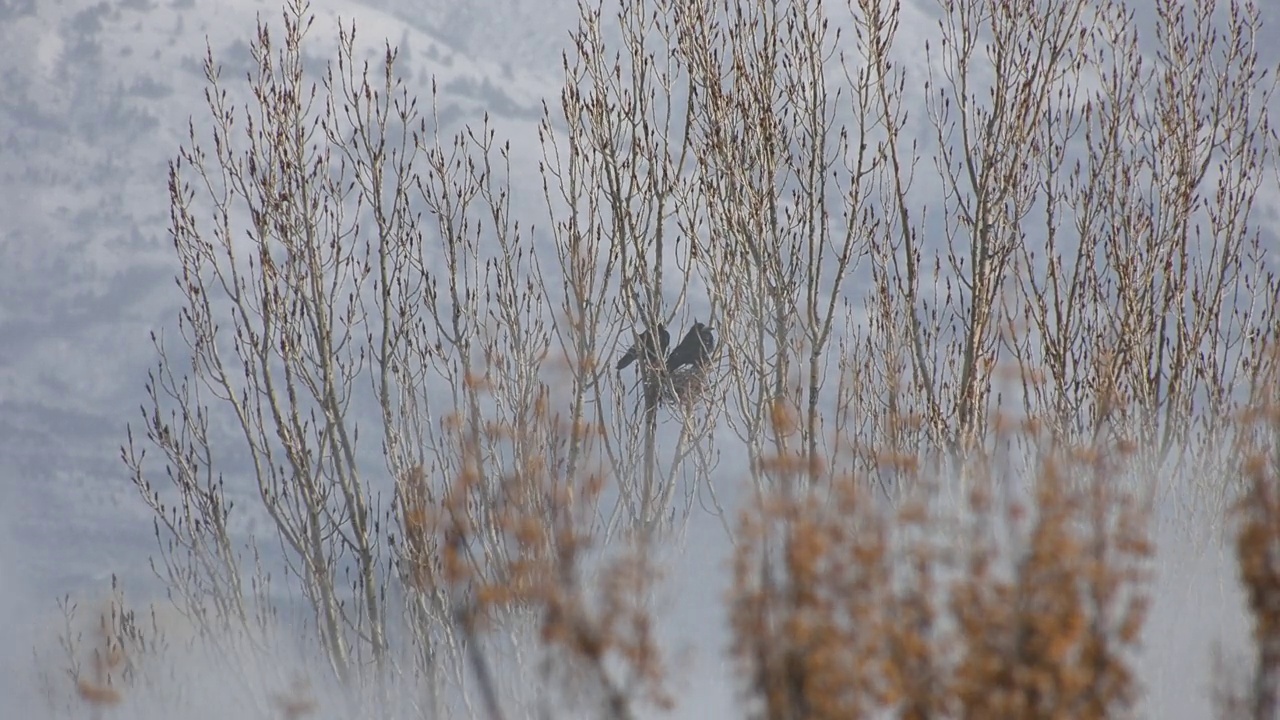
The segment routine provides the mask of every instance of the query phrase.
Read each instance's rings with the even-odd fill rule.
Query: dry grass
[[[1259,719],[1275,717],[1280,710],[1280,415],[1272,403],[1246,414],[1242,421],[1258,432],[1243,454],[1241,473],[1246,483],[1246,489],[1233,512],[1236,523],[1235,554],[1253,622],[1254,652],[1251,681],[1247,683],[1226,683],[1228,690],[1220,690],[1218,702],[1222,716]]]
[[[735,560],[733,610],[734,652],[762,717],[775,718],[942,717],[993,718],[1100,718],[1121,716],[1135,707],[1141,693],[1132,664],[1147,606],[1145,564],[1152,553],[1143,503],[1117,489],[1118,474],[1098,462],[1082,463],[1065,451],[1048,452],[1031,484],[1035,492],[1029,505],[995,500],[1003,489],[981,478],[964,509],[940,506],[923,496],[909,499],[891,511],[876,503],[868,482],[853,475],[823,476],[823,494],[793,491],[772,496],[744,518]],[[775,479],[794,487],[786,473]]]

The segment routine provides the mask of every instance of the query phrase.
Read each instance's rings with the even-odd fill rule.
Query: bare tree
[[[212,154],[206,154],[196,127],[171,169],[172,230],[185,300],[179,326],[191,366],[180,375],[181,357],[157,340],[160,361],[144,414],[146,440],[161,449],[173,488],[158,487],[133,439],[123,453],[138,487],[157,514],[165,575],[189,613],[213,637],[232,626],[255,638],[280,606],[267,583],[274,556],[247,565],[234,523],[245,504],[223,472],[253,479],[259,506],[280,538],[280,560],[305,597],[326,659],[343,684],[358,686],[391,672],[426,682],[438,708],[465,679],[468,647],[480,641],[470,618],[481,610],[530,619],[529,601],[481,602],[485,589],[508,586],[525,576],[521,559],[558,557],[560,537],[555,531],[529,544],[516,526],[543,517],[554,531],[565,503],[582,511],[574,496],[606,502],[579,485],[599,475],[597,457],[607,457],[619,490],[611,516],[584,519],[588,531],[611,534],[620,513],[642,528],[654,528],[670,504],[676,469],[691,453],[686,447],[666,469],[656,459],[657,404],[646,407],[642,434],[626,429],[633,405],[597,360],[621,316],[643,318],[661,324],[663,229],[682,181],[647,103],[631,109],[630,133],[646,140],[641,163],[621,156],[629,145],[612,143],[615,117],[602,112],[609,91],[598,24],[583,23],[579,64],[601,87],[597,100],[566,91],[569,150],[560,158],[550,113],[543,125],[548,152],[544,195],[554,214],[555,268],[533,253],[529,228],[511,215],[510,152],[485,119],[451,137],[442,136],[437,108],[424,112],[395,72],[396,52],[387,47],[379,67],[361,61],[353,27],[341,27],[337,58],[318,82],[308,79],[305,37],[313,19],[305,2],[288,4],[279,40],[263,22],[253,45],[248,100],[238,104],[209,53],[206,58]],[[217,432],[213,405],[226,405],[234,432]],[[411,642],[392,643],[387,632],[404,617]],[[636,48],[637,74],[648,74],[652,57]],[[646,447],[643,465],[630,462],[637,437]],[[568,362],[549,361],[554,336]],[[568,378],[569,395],[561,396],[551,374]],[[636,14],[635,38],[652,32]]]
[[[879,161],[868,152],[868,137],[876,132],[878,121],[868,110],[869,90],[864,70],[851,88],[828,88],[826,61],[841,44],[841,33],[831,27],[821,8],[800,3],[762,4],[735,7],[727,3],[709,14],[685,7],[680,14],[680,50],[691,69],[695,110],[691,117],[697,150],[699,191],[705,202],[706,234],[699,238],[697,264],[723,313],[718,323],[729,371],[725,379],[732,409],[725,418],[749,451],[751,472],[760,488],[760,461],[769,447],[771,454],[796,454],[817,465],[826,453],[820,396],[834,367],[829,355],[837,319],[843,315],[845,282],[866,246],[870,224],[869,176]],[[780,403],[800,414],[798,446],[788,437],[768,436],[769,412]],[[853,126],[838,124],[837,116],[852,109],[856,116]]]
[[[671,375],[661,363],[636,363],[637,381],[610,372],[609,354],[634,345],[642,334],[668,331],[674,345],[698,317],[714,325],[719,300],[709,278],[699,274],[703,199],[697,188],[699,159],[691,128],[695,104],[687,63],[676,47],[684,5],[662,1],[650,7],[640,3],[623,4],[611,23],[603,4],[581,4],[582,20],[565,59],[566,83],[559,110],[563,122],[548,110],[539,132],[544,146],[544,188],[560,270],[543,268],[548,297],[559,297],[557,330],[572,373],[573,422],[605,428],[602,448],[618,481],[619,501],[609,517],[607,532],[611,537],[625,517],[629,525],[651,530],[671,515],[678,479],[688,480],[684,518],[688,518],[692,499],[703,487],[716,458],[710,432],[717,414],[715,370]]]

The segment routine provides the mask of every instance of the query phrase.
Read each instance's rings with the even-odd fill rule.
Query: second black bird
[[[694,324],[667,358],[666,364],[668,371],[673,371],[684,365],[690,365],[698,369],[707,362],[715,346],[715,341],[711,328],[699,321]]]

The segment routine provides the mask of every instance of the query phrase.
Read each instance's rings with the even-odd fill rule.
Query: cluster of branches
[[[228,656],[267,643],[283,607],[269,577],[303,594],[302,624],[343,687],[373,687],[393,676],[426,688],[432,717],[458,702],[496,718],[513,679],[493,672],[491,657],[536,652],[561,693],[625,717],[636,699],[667,703],[644,598],[653,581],[651,549],[695,517],[719,516],[739,544],[734,611],[735,648],[769,717],[852,716],[875,707],[911,708],[911,715],[1040,711],[1102,717],[1137,697],[1123,661],[1142,619],[1143,515],[1129,509],[1153,495],[1108,488],[1127,466],[1164,475],[1255,438],[1253,426],[1231,420],[1274,388],[1280,291],[1257,222],[1260,189],[1274,166],[1270,76],[1257,59],[1258,12],[1245,4],[1160,0],[1149,23],[1112,0],[1019,3],[943,0],[927,13],[938,27],[915,49],[899,3],[853,0],[838,18],[817,2],[623,2],[615,13],[583,0],[558,105],[547,104],[538,131],[545,228],[520,218],[513,200],[513,151],[487,117],[452,136],[442,134],[435,86],[427,109],[396,73],[397,51],[363,62],[353,26],[340,27],[337,58],[316,78],[303,48],[312,17],[303,0],[289,0],[281,33],[259,24],[245,101],[206,55],[208,115],[170,166],[171,227],[184,300],[175,344],[160,336],[141,426],[122,451],[162,542],[156,569],[181,612]],[[610,359],[645,329],[686,327],[695,317],[714,322],[720,340],[705,375],[648,409]],[[934,517],[913,503],[945,489],[954,474],[973,484],[965,507],[1010,520],[1010,541],[997,547],[973,528],[960,561],[911,534]],[[841,649],[822,644],[880,597],[905,601],[907,618],[876,617]],[[934,570],[953,561],[972,581],[946,589],[959,632],[940,637]],[[723,515],[719,479],[750,489],[742,528]],[[1070,633],[1007,652],[1041,617],[1066,619]],[[1011,438],[1033,452],[1023,475],[991,471]],[[1020,481],[1033,487],[1031,525],[994,487]],[[1206,498],[1229,499],[1227,464],[1205,476]],[[1031,558],[1012,579],[996,571],[1000,551]],[[1001,676],[1000,658],[1021,658],[1044,675]],[[907,539],[895,571],[883,539],[896,527]],[[1130,458],[1114,465],[1072,454],[1080,445]],[[1022,593],[1044,616],[997,611]],[[865,670],[880,652],[896,658],[885,678]],[[148,449],[161,455],[163,477],[143,461]],[[1044,598],[1043,577],[1066,579]]]

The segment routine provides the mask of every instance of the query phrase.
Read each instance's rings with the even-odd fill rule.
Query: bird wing
[[[695,361],[697,356],[697,351],[699,344],[696,328],[689,331],[667,358],[667,366],[668,370],[674,370],[682,365]]]
[[[636,349],[633,345],[618,361],[616,365],[616,370],[620,371],[632,363],[636,358]]]

